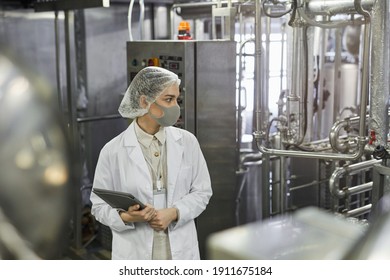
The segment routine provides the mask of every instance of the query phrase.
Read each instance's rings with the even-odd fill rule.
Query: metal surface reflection
[[[54,109],[55,99],[51,90],[42,80],[6,54],[4,50],[0,49],[0,167],[0,259],[44,259],[57,258],[62,248],[69,216],[71,193],[69,187],[71,172],[69,144],[60,118]]]

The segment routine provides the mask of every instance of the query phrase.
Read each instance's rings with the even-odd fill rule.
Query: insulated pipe
[[[346,146],[342,145],[338,142],[339,137],[339,133],[341,129],[355,125],[359,122],[360,116],[355,116],[357,117],[346,118],[342,120],[338,121],[333,125],[329,134],[329,137],[330,143],[332,147],[335,151],[342,152],[346,152],[347,148]],[[384,119],[388,119],[390,116],[390,112],[389,110],[384,118]],[[368,120],[370,115],[366,115],[366,120]]]
[[[371,56],[371,74],[372,80],[370,86],[370,114],[369,129],[375,131],[375,135],[376,139],[375,146],[380,145],[387,146],[387,136],[389,124],[388,111],[389,79],[389,38],[388,31],[390,26],[388,14],[390,5],[388,1],[378,0],[373,8],[371,22],[373,32],[372,33],[372,49],[376,54]]]
[[[306,13],[313,15],[323,15],[332,16],[338,14],[356,14],[356,10],[354,4],[354,0],[311,0],[309,1],[305,0],[306,4]],[[362,0],[361,3],[364,9],[370,9],[374,4],[375,0]],[[387,2],[384,0],[379,0],[382,2]]]
[[[300,16],[305,20],[307,24],[324,28],[335,28],[344,27],[348,25],[354,25],[363,23],[362,21],[353,19],[348,21],[343,20],[339,21],[330,21],[330,16],[337,14],[356,14],[357,12],[355,6],[354,0],[323,0],[311,1],[307,4],[308,0],[297,0],[297,9]],[[309,16],[315,16],[317,15],[322,15],[328,17],[328,22],[319,22]],[[371,8],[375,0],[363,0],[364,2],[363,6],[368,9]],[[313,7],[310,10],[309,6]]]
[[[320,22],[313,19],[309,17],[306,13],[304,9],[300,4],[297,9],[299,14],[304,20],[307,24],[323,28],[338,28],[345,27],[350,25],[354,25],[363,24],[362,20],[356,19],[352,19],[348,21],[344,20],[332,21],[328,18],[324,23],[324,21]]]
[[[364,16],[366,23],[364,31],[363,59],[362,80],[361,88],[362,96],[360,106],[360,116],[366,116],[366,107],[369,88],[368,89],[369,83],[369,74],[370,45],[370,37],[371,32],[370,27],[370,14],[362,8],[361,3],[362,0],[355,0],[355,7],[358,12]],[[361,118],[359,129],[360,133],[365,130],[365,118]],[[371,56],[374,57],[374,55]]]
[[[372,168],[373,165],[381,162],[381,160],[372,159],[367,161],[360,162],[346,166],[337,168],[333,173],[330,178],[329,183],[329,189],[331,194],[340,199],[344,198],[347,194],[347,190],[340,190],[339,187],[339,181],[341,177],[347,174],[352,174],[358,171],[361,171],[367,169]],[[359,188],[353,191],[357,192]]]

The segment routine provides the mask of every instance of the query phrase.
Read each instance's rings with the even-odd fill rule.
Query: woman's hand
[[[158,210],[154,218],[150,221],[149,222],[150,226],[155,230],[160,231],[165,230],[169,225],[171,223],[176,220],[177,220],[178,217],[176,208],[167,208]]]
[[[124,222],[148,222],[155,218],[157,214],[156,210],[152,205],[148,204],[147,203],[145,208],[141,210],[139,210],[140,206],[138,205],[134,205],[129,207],[127,211],[121,211],[119,214],[121,218]]]

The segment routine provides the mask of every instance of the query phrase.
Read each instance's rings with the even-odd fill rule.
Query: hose
[[[128,16],[128,24],[129,36],[129,40],[132,41],[133,41],[133,39],[131,27],[131,23],[132,19],[131,21],[133,7],[134,3],[134,0],[131,0],[129,5]]]

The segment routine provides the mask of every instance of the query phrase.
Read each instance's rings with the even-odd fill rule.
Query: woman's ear
[[[141,95],[140,98],[139,103],[140,101],[140,107],[144,109],[146,109],[148,105],[148,103],[146,99],[146,96],[145,95]]]

